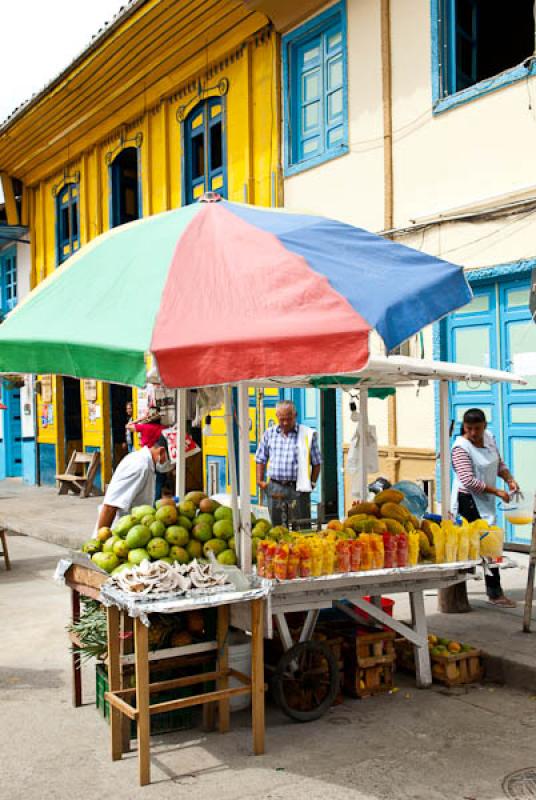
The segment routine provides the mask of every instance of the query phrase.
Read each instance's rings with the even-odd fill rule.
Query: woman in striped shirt
[[[501,477],[507,484],[510,491],[515,492],[520,489],[500,456],[494,439],[486,430],[487,424],[484,412],[480,409],[474,408],[465,412],[460,434],[455,441],[452,450],[452,462],[455,473],[452,498],[452,512],[458,513],[470,522],[480,518],[487,520],[489,524],[496,524],[496,497],[506,503],[510,502],[510,493],[496,487],[496,476]],[[485,576],[488,601],[498,606],[515,607],[516,603],[504,595],[501,585],[499,569],[490,570],[492,574]]]

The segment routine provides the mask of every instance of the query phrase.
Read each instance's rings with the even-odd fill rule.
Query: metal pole
[[[532,534],[530,550],[527,584],[525,596],[525,601],[523,621],[523,632],[530,632],[531,628],[531,623],[534,589],[534,581],[536,569],[536,494],[535,492],[533,504],[533,511]]]
[[[239,421],[239,433],[240,507],[241,528],[240,533],[240,567],[246,573],[251,573],[252,569],[251,548],[251,511],[250,488],[250,457],[249,434],[249,406],[248,385],[240,383],[238,387]]]
[[[359,390],[359,412],[360,416],[359,421],[359,429],[360,433],[359,442],[359,463],[361,483],[360,492],[360,499],[366,502],[368,495],[367,453],[368,427],[368,389],[364,388]]]
[[[450,496],[451,492],[450,469],[449,403],[448,381],[442,379],[439,384],[440,416],[440,470],[441,492],[441,507],[443,519],[448,519],[450,511]]]
[[[185,494],[185,486],[186,482],[185,465],[186,460],[185,455],[186,423],[187,389],[180,389],[176,391],[176,430],[177,434],[176,439],[177,446],[176,457],[176,480],[175,493],[181,500]]]
[[[237,472],[234,430],[232,390],[231,386],[227,385],[224,389],[225,417],[225,421],[227,438],[227,448],[229,463],[229,478],[231,490],[231,504],[233,515],[233,525],[235,542],[239,559],[240,557],[240,521],[239,514],[238,493]]]

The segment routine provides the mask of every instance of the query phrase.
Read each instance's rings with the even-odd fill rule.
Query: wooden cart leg
[[[410,592],[410,599],[413,628],[420,638],[422,643],[414,646],[416,670],[416,683],[418,688],[428,688],[432,683],[431,663],[427,635],[427,624],[425,612],[423,590]]]
[[[116,607],[111,606],[107,608],[108,666],[108,676],[109,692],[119,691],[121,685],[120,646],[119,629],[120,613]],[[122,755],[121,712],[111,705],[110,706],[111,745],[112,751],[112,760],[120,760]]]
[[[122,612],[121,617],[121,626],[123,634],[122,645],[122,653],[126,655],[132,653],[134,649],[133,634],[133,620],[126,613]],[[126,715],[122,714],[121,717],[122,739],[122,752],[127,753],[130,749],[131,727],[131,721]],[[121,689],[126,689],[131,688],[126,676],[128,674],[123,666],[121,666]]]
[[[218,672],[226,672],[228,668],[228,647],[229,609],[229,605],[218,606],[217,632],[218,656],[217,667]],[[229,731],[230,725],[230,710],[229,699],[218,701],[219,730],[221,734]],[[228,689],[229,680],[226,674],[217,680],[217,686],[218,690],[223,690]]]
[[[10,558],[9,557],[7,539],[7,532],[5,528],[0,531],[0,538],[2,546],[2,551],[4,559],[6,571],[11,570]]]
[[[263,627],[264,601],[254,599],[251,603],[252,625],[252,713],[253,747],[255,755],[263,754],[265,750],[265,702],[264,679],[264,650]]]
[[[135,618],[134,625],[135,649],[136,695],[136,705],[138,714],[137,721],[137,729],[139,776],[139,782],[142,787],[150,783],[150,721],[149,704],[150,700],[149,685],[148,640],[148,629],[139,618]]]
[[[74,707],[80,707],[82,704],[82,688],[81,659],[80,654],[73,651],[72,654],[72,702]],[[71,589],[71,615],[73,624],[78,622],[80,618],[80,595],[78,591]]]

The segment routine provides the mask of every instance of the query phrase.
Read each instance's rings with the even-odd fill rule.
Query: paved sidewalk
[[[430,632],[480,647],[486,654],[487,677],[512,686],[536,692],[536,605],[533,614],[533,633],[523,634],[522,629],[523,602],[527,578],[528,555],[512,554],[518,568],[502,570],[503,587],[519,604],[516,609],[499,609],[486,603],[485,586],[481,575],[468,581],[468,592],[473,612],[466,614],[441,614],[437,612],[436,592],[427,592],[425,598]],[[80,499],[72,495],[60,496],[52,487],[29,487],[14,479],[0,481],[0,523],[10,531],[22,534],[76,550],[92,533],[101,498]],[[400,619],[409,619],[410,613],[407,595],[395,595],[395,616]]]
[[[130,800],[289,800],[498,800],[505,795],[502,786],[516,782],[519,771],[534,767],[535,697],[518,689],[488,685],[471,687],[447,696],[441,687],[419,692],[410,678],[397,674],[397,692],[359,701],[346,698],[343,704],[332,708],[321,720],[304,725],[293,724],[269,703],[267,717],[266,755],[252,756],[249,712],[233,713],[231,731],[225,735],[204,733],[198,728],[152,738],[152,785],[138,788],[135,745],[122,761],[111,762],[109,729],[93,706],[95,685],[93,664],[84,669],[85,706],[76,710],[71,706],[70,661],[65,626],[69,611],[69,591],[52,581],[54,566],[64,549],[29,537],[10,535],[9,539],[14,569],[7,573],[0,562],[0,708],[1,798],[7,800],[65,800],[79,795],[88,800],[116,797]]]
[[[18,479],[7,479],[0,482],[0,525],[15,533],[19,533],[69,548],[78,549],[84,541],[91,537],[96,522],[98,506],[102,503],[102,497],[91,497],[82,499],[74,495],[59,495],[56,488],[47,486],[40,487],[28,486]]]

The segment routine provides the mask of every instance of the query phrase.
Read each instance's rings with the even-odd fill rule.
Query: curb
[[[521,661],[514,661],[505,657],[491,655],[483,652],[482,656],[485,672],[484,681],[502,684],[512,688],[520,689],[524,691],[536,693],[536,668]]]

